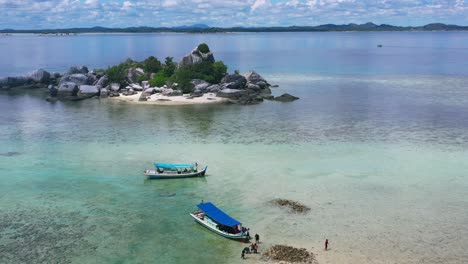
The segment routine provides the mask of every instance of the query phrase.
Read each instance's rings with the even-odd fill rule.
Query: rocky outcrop
[[[198,49],[198,47],[182,58],[178,65],[178,67],[183,67],[192,65],[203,62],[214,62],[215,60],[213,55],[212,52],[203,53],[203,52]]]
[[[148,88],[144,90],[144,93],[148,94],[146,95],[151,95],[156,93],[157,92],[156,88]]]
[[[59,97],[72,96],[76,96],[79,90],[78,85],[74,82],[62,82],[58,87],[57,92],[57,96]]]
[[[143,92],[144,93],[141,93],[139,98],[138,101],[147,101],[147,97],[148,95],[147,94]]]
[[[182,96],[183,94],[183,92],[179,90],[174,90],[174,91],[166,95],[171,96]]]
[[[106,87],[108,84],[108,78],[105,74],[104,76],[102,76],[96,81],[91,85],[98,85],[102,87]]]
[[[42,69],[38,69],[40,70],[36,70],[28,74],[28,77],[33,81],[39,83],[48,84],[51,78],[51,74],[48,72]]]
[[[221,90],[221,86],[218,84],[213,84],[215,85],[211,85],[206,88],[206,92],[211,93],[217,93]]]
[[[83,74],[69,74],[71,75],[66,75],[61,78],[59,83],[59,87],[62,83],[67,83],[72,82],[76,84],[77,85],[91,85],[93,82],[93,80],[89,78],[88,77],[87,75]]]
[[[74,74],[87,74],[89,71],[87,67],[85,66],[73,66],[69,69],[68,73],[69,75]]]
[[[248,83],[250,83],[258,85],[263,88],[267,86],[269,86],[268,82],[260,75],[256,72],[252,70],[245,75],[245,77]]]
[[[143,76],[145,73],[143,69],[142,68],[138,68],[132,67],[133,68],[129,68],[127,72],[127,79],[128,83],[135,83],[138,81],[138,77]]]
[[[245,89],[245,84],[246,86],[247,81],[245,77],[239,74],[229,74],[225,76],[224,76],[221,81],[220,83],[223,87],[231,89]]]
[[[219,91],[216,96],[233,100],[236,100],[240,98],[245,95],[247,95],[247,91],[243,90],[235,89],[231,89],[227,88]]]
[[[290,102],[296,100],[300,99],[298,98],[300,97],[296,97],[287,93],[284,94],[280,96],[274,97],[274,99],[273,100],[281,102]]]
[[[115,91],[115,92],[120,90],[120,84],[118,83],[111,83],[110,85],[110,89],[111,91]]]
[[[144,90],[145,90],[149,88],[150,88],[150,86],[149,81],[143,81],[141,82],[143,89]]]
[[[12,77],[0,78],[0,89],[9,89],[13,88],[18,89],[22,89],[45,88],[51,82],[51,77],[50,73],[42,69],[39,69],[27,74],[23,76]]]
[[[135,83],[131,83],[127,88],[129,87],[134,90],[137,91],[143,91],[143,87]]]
[[[106,88],[102,88],[100,91],[100,98],[107,98],[109,96],[109,92],[108,87],[104,87]]]
[[[101,86],[84,85],[80,85],[79,87],[78,96],[82,96],[85,95],[87,96],[98,95],[100,91]]]

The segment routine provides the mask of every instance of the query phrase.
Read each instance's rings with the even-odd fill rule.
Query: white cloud
[[[254,0],[256,1],[252,4],[251,9],[251,11],[254,11],[260,8],[261,8],[265,7],[270,6],[270,2],[267,0]]]
[[[361,23],[372,21],[378,24],[383,23],[401,25],[419,25],[435,22],[468,25],[468,8],[464,0],[436,0],[432,1],[420,0],[291,0],[164,0],[157,1],[145,0],[136,1],[132,0],[6,0],[0,0],[0,28],[50,28],[103,26],[112,27],[143,26],[176,26],[185,24],[204,23],[213,26],[227,27],[232,26],[267,26],[290,25],[313,25],[329,23],[343,24],[352,22]]]

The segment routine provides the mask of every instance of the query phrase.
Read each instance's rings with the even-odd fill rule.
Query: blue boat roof
[[[210,202],[206,202],[208,203],[200,203],[197,207],[216,222],[222,225],[232,227],[242,224],[240,222],[234,219],[222,211],[213,204]]]
[[[154,163],[155,167],[160,168],[189,168],[194,167],[194,164],[179,164],[163,163]]]

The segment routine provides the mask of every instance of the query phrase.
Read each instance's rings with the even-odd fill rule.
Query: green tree
[[[161,70],[162,66],[161,62],[156,58],[153,56],[151,56],[149,57],[143,61],[143,66],[145,73],[156,73]]]
[[[173,60],[173,57],[166,57],[165,60],[165,62],[163,66],[163,69],[165,76],[169,77],[173,75],[176,69],[177,65]]]
[[[149,81],[149,84],[152,86],[160,87],[166,84],[169,79],[166,75],[165,77],[164,71],[160,70],[154,77],[154,78]]]
[[[227,66],[221,61],[217,61],[212,64],[212,74],[214,81],[214,83],[219,83],[223,77],[227,74]]]
[[[203,43],[199,44],[197,48],[200,52],[205,53],[211,52],[210,51],[210,50],[207,44],[206,43]]]

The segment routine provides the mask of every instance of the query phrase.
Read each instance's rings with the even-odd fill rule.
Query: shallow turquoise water
[[[274,94],[289,92],[302,98],[290,104],[267,102],[252,106],[225,105],[172,107],[125,104],[96,99],[79,102],[51,104],[37,96],[25,94],[0,94],[0,263],[238,263],[243,245],[212,234],[194,222],[188,215],[201,200],[212,201],[262,236],[261,251],[271,244],[283,243],[305,247],[317,254],[319,263],[467,263],[468,181],[468,83],[463,61],[458,57],[464,50],[447,53],[447,47],[457,48],[464,40],[464,33],[451,35],[438,35],[425,56],[432,54],[433,49],[441,48],[439,69],[429,60],[427,65],[420,65],[422,56],[406,57],[405,51],[392,50],[402,60],[414,62],[399,68],[399,62],[391,59],[375,73],[369,67],[359,68],[356,60],[342,72],[315,71],[316,62],[309,69],[296,57],[298,64],[290,69],[269,64],[266,74],[267,80],[281,87],[272,89]],[[186,179],[166,181],[147,181],[141,173],[155,162],[197,162],[210,165],[206,179]],[[375,44],[369,41],[337,34],[324,42],[347,54],[347,44],[360,49]],[[269,201],[275,198],[286,198],[300,201],[312,209],[307,215],[297,215],[275,207]],[[237,40],[228,50],[239,48],[235,58],[244,51],[248,53],[269,45],[257,43],[266,35],[260,34],[250,38],[251,48],[239,44],[244,36],[227,36],[219,41]],[[338,56],[326,63],[338,69],[346,57]],[[400,42],[415,43],[418,38],[406,34],[398,35]],[[303,41],[306,48],[309,40],[299,33],[294,35],[296,47]],[[325,238],[330,239],[332,250],[326,253],[320,249]],[[250,57],[237,63],[228,59],[229,65],[253,65]],[[189,35],[188,40],[202,39],[206,36]],[[281,52],[280,46],[272,45],[271,52]],[[444,36],[461,41],[442,42]],[[368,55],[378,61],[380,55]],[[342,37],[344,42],[333,41]],[[258,259],[251,257],[249,264]]]

